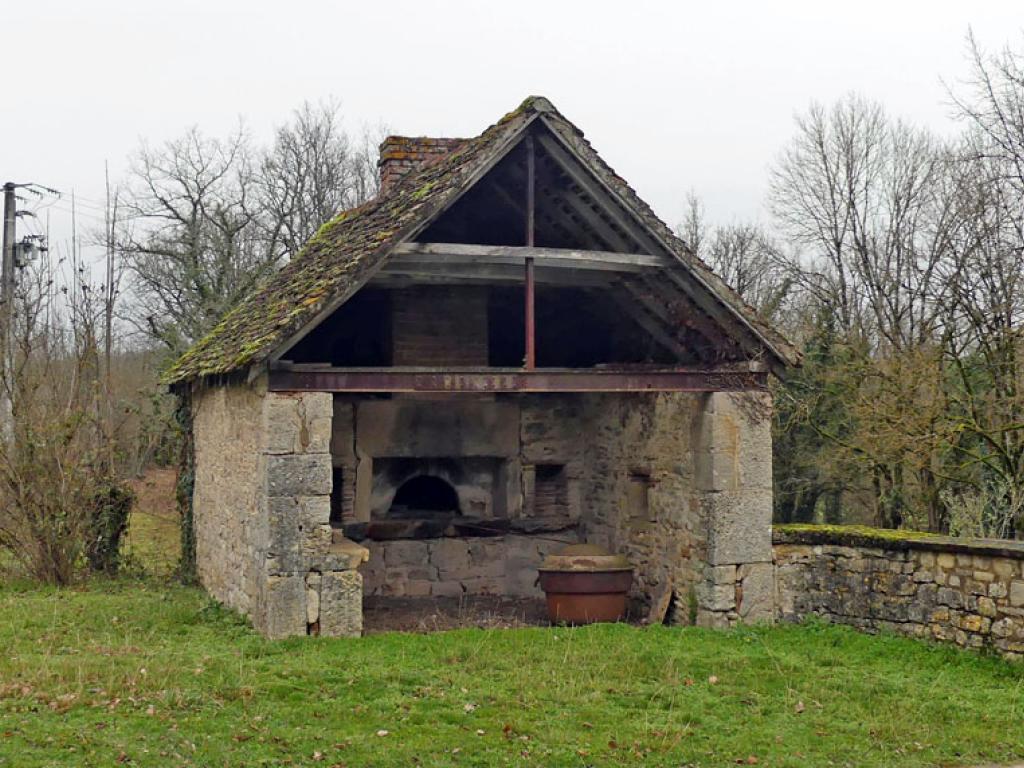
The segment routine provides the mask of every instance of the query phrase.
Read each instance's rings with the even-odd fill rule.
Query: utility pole
[[[0,372],[0,435],[5,445],[10,446],[13,442],[14,431],[13,426],[12,390],[13,358],[11,346],[12,332],[15,260],[14,253],[16,218],[16,184],[7,181],[4,185],[4,216],[2,270],[0,274],[0,332],[0,344],[2,344],[2,372]]]

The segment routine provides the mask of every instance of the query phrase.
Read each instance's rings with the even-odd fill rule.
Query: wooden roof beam
[[[451,243],[406,243],[398,245],[393,251],[393,260],[400,258],[408,262],[423,261],[434,263],[525,264],[525,258],[533,258],[538,266],[563,267],[582,269],[600,269],[616,271],[639,271],[660,269],[666,266],[666,259],[652,255],[575,249]]]

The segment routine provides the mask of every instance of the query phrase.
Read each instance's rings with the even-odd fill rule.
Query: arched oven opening
[[[458,495],[454,487],[442,478],[431,475],[418,475],[404,482],[397,490],[386,517],[391,519],[408,520],[448,520],[460,514]]]

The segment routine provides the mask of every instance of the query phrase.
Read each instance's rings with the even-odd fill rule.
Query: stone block
[[[299,443],[303,453],[330,453],[330,445],[332,433],[333,413],[333,394],[326,392],[305,392],[300,397],[300,413],[302,417],[302,426],[300,430]]]
[[[996,606],[993,600],[987,597],[978,597],[977,606],[978,613],[982,616],[991,618],[996,616],[997,614]]]
[[[1013,607],[1020,607],[1024,606],[1024,581],[1015,580],[1010,583],[1009,592],[1009,605]]]
[[[332,467],[330,453],[320,454],[293,454],[268,456],[266,460],[267,482],[267,496],[274,497],[329,496],[332,485]]]
[[[724,613],[717,612],[704,609],[699,609],[697,613],[696,625],[700,627],[716,629],[725,629],[730,626],[728,616]]]
[[[706,581],[699,584],[696,590],[698,606],[708,611],[719,612],[731,610],[736,607],[736,584],[717,585]]]
[[[320,602],[321,573],[314,571],[306,575],[306,615],[307,624],[313,624],[319,620]]]
[[[437,568],[441,578],[446,578],[450,574],[466,574],[470,566],[469,551],[469,544],[465,539],[449,538],[444,538],[430,542],[429,551],[430,562]]]
[[[471,539],[469,542],[469,549],[470,563],[475,566],[478,565],[484,565],[499,562],[504,556],[504,540],[494,539]]]
[[[304,576],[299,574],[268,575],[261,585],[258,608],[254,623],[259,631],[270,639],[276,639],[307,634],[306,587]]]
[[[290,454],[299,452],[299,434],[301,427],[301,419],[299,413],[299,398],[291,394],[268,392],[263,402],[263,413],[262,432],[264,440],[263,451],[270,454]]]
[[[266,501],[266,533],[263,547],[267,557],[267,568],[269,573],[282,573],[307,571],[319,566],[319,562],[327,553],[331,545],[332,533],[329,523],[329,501],[327,497],[272,497]]]
[[[737,611],[742,619],[749,622],[764,621],[771,621],[774,617],[774,567],[771,563],[743,565],[739,569],[741,581],[742,596]]]
[[[947,588],[939,588],[936,593],[936,601],[940,604],[956,608],[961,608],[964,604],[964,598],[962,594],[955,590]]]
[[[703,495],[702,503],[706,516],[708,528],[708,563],[712,565],[723,565],[753,562],[772,562],[771,533],[772,491],[750,490],[730,493],[708,493]]]
[[[722,585],[726,584],[733,585],[737,580],[737,567],[734,565],[723,565],[715,566],[707,566],[704,570],[704,576],[706,580],[715,585]]]
[[[939,553],[937,556],[936,561],[939,566],[946,569],[950,569],[956,567],[956,556],[950,553]]]
[[[430,596],[449,597],[461,597],[465,593],[461,582],[457,581],[439,581],[431,583]]]
[[[992,572],[1002,579],[1007,579],[1017,574],[1018,570],[1018,565],[1016,561],[1011,560],[1004,558],[994,558],[992,564]]]
[[[483,577],[479,578],[466,579],[462,583],[466,594],[475,595],[500,595],[504,594],[504,585],[503,580],[496,578]]]
[[[384,562],[389,569],[393,566],[427,566],[430,562],[430,555],[427,540],[396,540],[387,543],[384,552]]]
[[[329,453],[330,441],[333,410],[331,393],[314,392],[298,394],[268,392],[263,403],[263,451],[269,454]]]
[[[975,614],[966,614],[961,616],[958,623],[960,628],[968,632],[979,632],[982,628],[982,617]]]
[[[517,597],[533,597],[540,596],[541,592],[538,581],[539,577],[538,567],[539,563],[536,558],[527,558],[519,556],[511,558],[505,561],[505,583],[507,595]]]
[[[362,578],[357,570],[324,572],[322,576],[320,598],[320,635],[330,637],[358,637],[362,631],[362,597],[363,593]]]

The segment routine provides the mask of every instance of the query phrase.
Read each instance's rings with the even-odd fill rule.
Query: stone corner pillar
[[[334,395],[324,392],[282,393],[268,391],[263,400],[262,435],[265,472],[260,517],[256,524],[257,552],[261,566],[253,622],[256,629],[271,638],[313,634],[345,637],[362,633],[362,579],[356,568],[369,556],[365,549],[340,537],[336,543],[330,523],[330,498],[333,480],[331,445]]]
[[[772,492],[771,395],[765,391],[735,393],[717,392],[706,394],[695,416],[693,440],[695,485],[705,523],[707,547],[702,582],[697,585],[697,623],[704,626],[727,626],[737,622],[771,621],[774,617],[774,573],[771,538]]]

